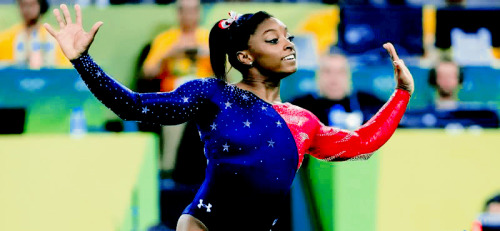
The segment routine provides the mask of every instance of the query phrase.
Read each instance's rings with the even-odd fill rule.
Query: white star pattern
[[[96,75],[98,77],[102,76],[101,75],[101,72],[97,72]]]
[[[214,121],[212,125],[210,125],[211,129],[212,130],[216,130],[217,125]]]
[[[223,146],[222,144],[223,148],[223,151],[227,151],[227,153],[230,146],[226,144],[228,143],[226,142]]]
[[[265,111],[267,110],[267,107],[263,106],[260,108]]]
[[[248,100],[250,98],[245,94],[243,94],[242,97],[244,100]]]
[[[249,122],[248,119],[244,122],[242,123],[244,123],[244,127],[249,127],[250,129],[250,124],[253,122]]]
[[[200,199],[199,201],[198,208],[202,208],[202,207],[206,208],[206,209],[207,212],[211,212],[211,208],[212,206],[209,202],[208,205],[203,204],[203,199]]]
[[[274,147],[275,142],[271,139],[270,141],[266,141],[269,143],[268,147]]]
[[[283,127],[281,125],[283,124],[279,121],[276,122],[278,128],[279,127]]]
[[[227,107],[231,108],[233,107],[231,107],[232,103],[231,104],[228,100],[225,104],[225,109],[229,108]]]
[[[143,107],[142,109],[142,113],[146,114],[149,110],[147,107]]]
[[[190,97],[184,97],[182,98],[184,103],[188,102],[189,98]]]

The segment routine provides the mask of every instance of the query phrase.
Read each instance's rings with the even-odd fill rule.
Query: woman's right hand
[[[60,7],[64,15],[64,19],[62,18],[60,13],[58,9],[54,9],[53,12],[58,22],[60,27],[59,31],[54,30],[51,25],[45,23],[44,26],[47,30],[58,42],[63,52],[68,59],[71,60],[78,58],[88,50],[98,30],[103,23],[100,21],[94,24],[89,32],[85,32],[82,26],[82,18],[80,6],[77,4],[75,5],[76,19],[75,23],[72,22],[71,16],[67,7],[64,3]]]
[[[396,79],[397,87],[397,88],[402,89],[407,91],[412,95],[414,91],[414,80],[409,70],[404,63],[403,60],[399,59],[399,58],[394,47],[392,43],[387,43],[382,46],[386,49],[390,56],[393,63],[394,73]]]

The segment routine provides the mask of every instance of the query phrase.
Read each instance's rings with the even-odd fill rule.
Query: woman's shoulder
[[[287,114],[296,116],[305,117],[309,119],[318,120],[316,116],[313,113],[306,109],[291,103],[287,102],[280,104],[275,104],[275,108],[277,108],[283,112]]]
[[[212,77],[205,77],[207,78],[202,78],[194,79],[187,81],[181,85],[180,84],[179,88],[185,90],[183,91],[189,90],[187,91],[195,92],[199,91],[204,92],[206,91],[212,93],[216,92],[218,88],[219,89],[223,88],[228,84],[222,80]]]
[[[0,40],[5,40],[7,38],[13,37],[17,35],[23,29],[23,25],[21,24],[16,24],[7,29],[2,31],[0,31]]]
[[[205,77],[203,78],[195,78],[187,81],[183,84],[194,85],[207,85],[220,84],[224,84],[225,82],[221,80],[214,77]]]

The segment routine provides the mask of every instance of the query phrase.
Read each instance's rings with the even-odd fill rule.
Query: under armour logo
[[[211,208],[212,206],[209,202],[208,205],[203,204],[203,199],[200,199],[199,201],[198,208],[205,207],[207,210],[207,212],[211,212]]]

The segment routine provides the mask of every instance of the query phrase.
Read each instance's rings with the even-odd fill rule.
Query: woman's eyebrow
[[[263,35],[269,32],[276,31],[274,32],[278,32],[279,31],[273,28],[272,28],[270,29],[269,29],[265,31],[262,33]],[[284,28],[286,33],[288,33],[288,28],[286,27]]]
[[[262,33],[263,35],[269,32],[276,31],[278,30],[275,29],[269,29],[267,30]]]

